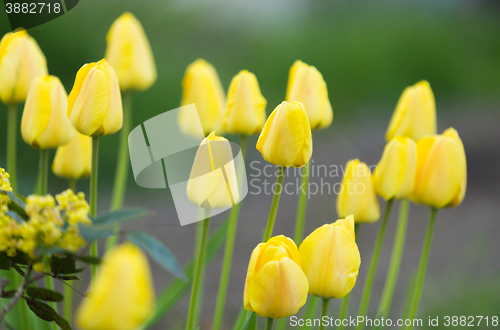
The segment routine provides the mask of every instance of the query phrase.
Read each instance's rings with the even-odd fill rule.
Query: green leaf
[[[112,224],[91,225],[87,225],[80,223],[78,225],[81,236],[88,242],[91,242],[98,239],[113,236],[114,234],[113,228]]]
[[[93,220],[93,225],[104,224],[110,224],[118,222],[123,222],[144,217],[151,215],[151,211],[144,208],[139,207],[137,208],[126,208],[114,211],[110,211],[99,215]]]
[[[144,232],[135,230],[136,231],[127,232],[127,236],[131,242],[135,244],[144,250],[160,265],[165,269],[170,272],[177,277],[187,282],[187,279],[171,251],[156,238]]]
[[[56,312],[53,308],[42,302],[29,299],[25,299],[29,307],[35,314],[35,315],[44,320],[49,322],[53,321],[63,330],[71,330],[70,324]]]
[[[51,301],[58,302],[63,300],[63,295],[55,291],[44,288],[34,287],[35,286],[31,286],[26,289],[26,293],[30,298],[46,301]]]
[[[72,280],[80,280],[77,276],[71,275],[58,275],[57,278],[59,278],[59,279],[67,281]]]
[[[24,219],[27,221],[28,217],[25,210],[25,204],[24,197],[20,195],[15,193],[2,190],[0,190],[0,193],[6,194],[9,198],[10,199],[9,208],[10,209],[12,210]]]
[[[140,329],[147,329],[155,324],[160,320],[178,303],[191,287],[192,280],[194,276],[195,268],[195,261],[193,257],[184,268],[184,272],[188,279],[187,283],[179,279],[175,279],[168,287],[167,286],[158,298],[155,308],[143,325]],[[209,239],[206,251],[206,263],[208,264],[222,247],[225,239],[228,226],[228,219],[226,219],[215,231]]]
[[[49,254],[52,255],[57,253],[58,254],[68,254],[71,252],[67,250],[60,247],[54,246],[37,246],[35,249],[34,254],[40,256]]]
[[[254,312],[250,312],[247,317],[245,322],[241,330],[256,330],[257,328],[257,314]]]
[[[22,224],[26,222],[26,220],[17,213],[11,210],[10,210],[6,212],[6,215],[13,219],[20,224]]]
[[[101,261],[101,259],[97,257],[85,256],[74,255],[74,258],[88,264],[98,265]]]
[[[7,258],[6,254],[2,252],[1,254],[0,252],[0,269],[5,270],[10,270],[11,263],[9,259]]]
[[[2,291],[0,297],[3,298],[12,298],[15,294],[17,290],[5,290],[7,291]]]
[[[75,260],[72,255],[66,255],[61,257],[53,256],[50,257],[50,267],[51,273],[55,275],[66,274],[71,274],[78,273],[82,271],[82,269],[77,269]]]

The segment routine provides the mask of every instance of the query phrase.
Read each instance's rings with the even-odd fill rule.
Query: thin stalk
[[[13,191],[17,193],[16,163],[17,153],[16,149],[17,127],[17,108],[15,104],[9,106],[8,110],[7,129],[7,171],[10,175],[9,179]]]
[[[310,296],[303,318],[305,319],[303,320],[313,319],[315,318],[317,311],[318,302],[320,301],[320,298],[314,296]],[[306,329],[309,328],[305,325],[300,328],[301,329]]]
[[[321,317],[320,321],[321,320],[319,329],[322,330],[326,329],[326,325],[322,322],[322,320],[324,316],[328,316],[330,304],[331,299],[322,299]]]
[[[204,287],[205,281],[204,281],[206,269],[206,257],[204,257],[203,266],[201,273],[201,277],[200,284],[198,290],[197,300],[196,305],[194,316],[194,320],[193,324],[199,324],[203,302],[204,294]],[[204,222],[200,220],[197,224],[196,237],[195,247],[194,251],[195,256],[198,256],[199,251],[203,234],[204,226]]]
[[[296,218],[295,230],[294,235],[294,240],[298,247],[302,241],[304,228],[308,197],[308,186],[310,174],[310,166],[311,160],[305,166],[303,170],[303,174],[301,178],[301,187],[305,187],[299,191],[300,192],[297,211]]]
[[[220,329],[222,323],[230,275],[235,240],[237,227],[238,218],[241,202],[233,206],[229,220],[229,225],[227,231],[226,244],[224,254],[217,298],[213,321],[212,330],[216,330]],[[241,135],[240,145],[243,158],[244,160],[246,156],[246,142],[247,138],[245,135]],[[238,183],[242,182],[244,166],[244,161],[238,165]]]
[[[202,276],[202,272],[204,265],[204,259],[206,244],[207,239],[209,230],[210,218],[208,214],[203,222],[203,231],[201,237],[198,253],[196,265],[195,276],[193,281],[193,285],[190,300],[188,316],[187,324],[186,329],[191,330],[195,329],[195,318],[196,308],[200,284]]]
[[[90,215],[93,219],[96,215],[97,211],[97,202],[98,166],[99,142],[99,137],[92,137],[92,159],[90,181]],[[91,243],[90,252],[90,257],[98,257],[98,252],[97,239]],[[94,283],[97,275],[97,265],[91,265],[91,282]]]
[[[120,131],[119,142],[119,146],[115,174],[110,210],[117,210],[122,208],[125,196],[128,179],[129,168],[130,166],[128,144],[128,135],[130,134],[132,123],[132,93],[122,93],[123,107],[123,124]],[[106,249],[108,250],[117,244],[117,235],[113,235],[106,240]],[[114,228],[115,232],[120,231],[120,223],[115,223]]]
[[[77,188],[77,180],[75,179],[69,179],[68,184],[68,188],[72,190],[74,192],[76,192]]]
[[[415,289],[410,310],[409,319],[413,320],[417,315],[422,293],[428,262],[436,220],[437,210],[436,208],[431,208],[429,223],[424,243],[417,277],[417,281],[415,285]],[[413,328],[412,325],[407,328],[409,330]]]
[[[272,330],[273,328],[274,319],[269,317],[266,320],[265,330]]]
[[[64,308],[64,315],[65,319],[70,323],[71,326],[72,320],[72,306],[73,294],[73,290],[70,285],[65,285]],[[75,179],[69,179],[68,184],[70,189],[74,192],[76,192],[77,186],[77,180]],[[71,284],[72,281],[67,281],[67,284]]]
[[[264,243],[268,241],[271,238],[275,221],[276,216],[279,204],[280,198],[283,188],[283,183],[285,171],[283,166],[279,166],[279,168],[276,185],[274,192],[273,198],[269,215],[267,223],[263,240]]]
[[[369,304],[373,283],[377,269],[378,263],[379,258],[385,235],[387,224],[394,199],[391,199],[387,201],[386,207],[376,243],[374,248],[370,265],[364,287],[359,310],[358,316],[366,316]],[[356,329],[364,329],[364,324],[360,323]]]
[[[49,150],[40,150],[39,171],[39,194],[42,195],[46,195],[47,193],[48,179],[48,166]]]
[[[394,293],[398,278],[404,247],[407,228],[407,223],[409,208],[409,200],[405,199],[400,202],[400,210],[396,234],[393,246],[393,251],[391,257],[389,268],[382,296],[377,314],[377,318],[385,317],[386,319],[389,314]]]
[[[250,312],[245,309],[242,306],[239,312],[234,325],[233,328],[233,330],[241,330],[241,329],[245,322]]]
[[[17,289],[14,295],[9,302],[0,312],[0,324],[2,323],[5,316],[23,296],[25,290],[28,285],[30,276],[32,271],[32,264],[30,263],[21,284]]]

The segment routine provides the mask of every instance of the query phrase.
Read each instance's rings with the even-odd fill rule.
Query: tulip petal
[[[33,85],[27,97],[21,123],[21,132],[24,141],[35,148],[41,148],[36,140],[37,140],[47,127],[51,116],[51,103],[49,87],[45,82],[45,79],[38,79],[33,81]]]

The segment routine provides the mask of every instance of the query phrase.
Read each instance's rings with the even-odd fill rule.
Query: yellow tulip
[[[289,103],[284,101],[274,109],[268,118],[260,135],[257,142],[257,148],[260,152],[265,160],[273,164],[288,167],[292,166],[299,167],[303,166],[310,160],[313,149],[311,130],[305,109],[302,103],[298,102]]]
[[[133,244],[128,242],[114,248],[107,253],[103,260],[98,277],[76,312],[75,320],[78,328],[84,330],[135,330],[147,317],[153,309],[155,302],[154,288],[147,258],[141,250]]]
[[[405,136],[413,139],[416,141],[426,136],[436,134],[436,113],[434,96],[431,88],[428,82],[424,80],[412,86],[407,87],[402,94],[398,102],[386,134],[386,139],[390,140],[397,136]]]
[[[221,132],[224,120],[225,113],[224,109],[225,103],[225,97],[223,89],[215,68],[203,59],[198,59],[188,66],[182,84],[183,91],[181,105],[182,106],[195,103],[198,114],[205,136],[214,131]],[[182,111],[182,107],[178,117],[178,123],[182,131],[188,135],[198,136],[197,128],[197,124],[198,119],[191,116],[192,112],[188,111]]]
[[[73,129],[67,115],[67,94],[59,79],[55,76],[46,75],[36,77],[33,81],[29,90],[22,117],[21,126],[21,131],[23,139],[26,143],[37,149],[46,149],[55,148],[70,141],[73,137]]]
[[[238,187],[234,162],[231,146],[228,140],[222,137],[216,135],[212,131],[201,143],[197,151],[192,168],[187,186],[187,195],[191,202],[201,207],[210,209],[219,208],[230,207],[237,203],[239,199]]]
[[[342,187],[337,199],[337,212],[339,217],[344,218],[349,215],[353,215],[356,223],[372,223],[378,220],[380,216],[380,210],[375,190],[372,183],[370,170],[366,164],[355,159],[348,162],[346,166],[344,176],[342,182]]]
[[[252,135],[260,132],[266,119],[265,107],[267,103],[266,99],[262,96],[256,76],[252,73],[242,69],[232,80],[229,89],[227,99],[227,105],[226,116],[224,126],[224,131],[233,134],[237,134]]]
[[[113,69],[104,59],[100,61],[87,64],[81,67],[76,76],[73,88],[68,98],[68,112],[71,122],[78,132],[88,136],[100,136],[113,134],[119,130],[122,126],[123,113],[121,96],[117,78]]]
[[[25,101],[32,81],[36,77],[42,75],[47,75],[47,66],[45,57],[34,39],[30,37],[24,29],[20,31],[8,33],[0,40],[0,100],[4,103],[9,104],[13,104]]]
[[[58,177],[72,179],[78,179],[87,177],[90,175],[91,167],[92,139],[74,130],[74,136],[71,141],[61,146],[59,146],[56,152],[52,166],[52,170]]]
[[[349,216],[344,220],[341,219],[332,224],[326,224],[312,232],[309,236],[307,236],[299,247],[299,251],[303,270],[308,280],[310,294],[324,299],[338,299],[343,297],[349,293],[355,285],[361,263],[359,250],[354,238],[354,220],[353,216]]]
[[[261,243],[253,250],[249,264],[245,285],[244,294],[244,305],[245,309],[256,313],[262,317],[267,317],[278,319],[296,314],[301,307],[306,303],[309,287],[306,276],[300,267],[301,264],[298,250],[295,244],[290,238],[281,235],[273,237],[266,243]]]
[[[107,36],[107,46],[105,56],[106,59],[115,71],[122,91],[133,90],[137,90],[142,91],[147,89],[156,81],[157,73],[155,63],[149,42],[141,24],[132,13],[126,12],[119,17],[112,25]]]
[[[466,158],[463,144],[457,132],[453,128],[449,128],[441,135],[437,135],[425,138],[417,142],[417,165],[415,185],[411,199],[418,203],[425,204],[435,208],[452,207],[459,205],[465,196],[467,180]]]
[[[313,66],[311,66],[297,59],[290,69],[288,82],[286,100],[289,102],[297,101],[302,103],[305,107],[311,127],[311,129],[321,129],[330,126],[333,119],[333,113],[330,101],[328,97],[327,85],[323,78],[322,74]]]
[[[376,192],[386,200],[394,198],[398,199],[409,198],[413,190],[415,180],[417,153],[415,141],[407,137],[398,136],[388,142],[385,148],[381,159],[372,175],[375,186]]]

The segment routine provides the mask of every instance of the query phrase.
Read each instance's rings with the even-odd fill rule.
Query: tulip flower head
[[[244,294],[244,305],[245,309],[256,313],[262,317],[269,317],[275,319],[286,317],[296,314],[301,307],[306,303],[309,287],[306,276],[299,265],[301,265],[299,252],[293,240],[281,235],[273,237],[266,243],[261,243],[253,250],[249,264],[245,285]]]
[[[135,90],[142,91],[147,89],[156,81],[157,73],[155,63],[149,42],[141,24],[132,13],[126,12],[119,17],[112,25],[107,36],[107,45],[105,57],[108,62],[114,69],[118,79],[121,91]]]
[[[183,93],[182,95],[181,106],[195,103],[198,114],[205,136],[214,131],[221,132],[226,112],[224,108],[225,104],[225,97],[223,89],[215,68],[203,59],[198,59],[188,66],[182,83]],[[182,111],[182,107],[178,117],[178,123],[183,133],[194,136],[198,136],[198,118],[193,118],[190,111]]]
[[[406,88],[402,94],[397,104],[396,109],[390,122],[386,135],[388,141],[397,136],[403,136],[411,138],[417,141],[423,137],[436,134],[436,113],[434,96],[431,88],[428,82],[424,80],[412,86]]]
[[[17,32],[6,33],[0,42],[0,99],[3,103],[10,104],[14,104],[25,101],[31,84],[35,77],[48,74],[47,66],[45,57],[34,39],[29,36],[25,29]]]
[[[86,298],[84,298],[76,313],[76,323],[79,329],[88,330],[104,329],[109,330],[135,330],[147,317],[153,309],[155,302],[154,288],[147,258],[139,248],[128,242],[114,248],[105,255],[97,278]]]
[[[67,94],[59,79],[55,76],[46,75],[36,77],[33,81],[29,90],[22,117],[21,126],[21,131],[23,139],[26,143],[37,149],[48,149],[55,148],[70,141],[73,137],[73,129],[67,115]]]
[[[311,130],[305,109],[302,103],[298,102],[289,103],[284,101],[274,109],[268,118],[260,135],[257,142],[257,148],[260,152],[265,160],[275,165],[280,165],[286,167],[292,166],[297,167],[304,166],[311,159],[313,148]]]
[[[200,207],[210,209],[230,207],[239,201],[239,194],[234,161],[231,146],[228,140],[219,136],[212,132],[201,143],[197,151],[191,171],[189,180],[187,186],[187,194],[190,201]]]
[[[338,299],[343,297],[349,293],[355,285],[358,274],[361,261],[358,247],[355,241],[354,224],[354,218],[351,214],[345,220],[341,219],[332,224],[326,224],[312,232],[309,236],[307,236],[299,247],[299,251],[303,270],[308,280],[310,294],[324,299]]]
[[[224,125],[224,131],[233,134],[253,135],[261,131],[266,119],[265,107],[267,103],[266,99],[262,96],[257,79],[254,74],[245,70],[241,70],[232,80],[229,89],[227,99],[227,110]]]
[[[121,96],[117,78],[113,69],[105,59],[98,62],[88,63],[81,67],[76,76],[73,88],[68,98],[68,112],[71,122],[78,132],[85,135],[95,137],[113,134],[119,130],[122,126],[123,113]]]
[[[311,66],[297,59],[290,69],[288,82],[286,100],[289,102],[297,101],[302,103],[305,107],[311,127],[311,129],[321,129],[330,126],[333,119],[333,113],[331,104],[328,95],[327,86],[320,72],[313,66]]]
[[[353,215],[356,223],[372,223],[378,220],[380,216],[380,210],[376,194],[372,182],[370,170],[366,164],[355,159],[348,162],[346,166],[344,176],[342,182],[342,188],[337,199],[337,212],[339,217],[344,218],[350,215]]]
[[[456,130],[452,128],[448,128],[443,134],[427,137],[417,142],[417,166],[415,183],[415,187],[411,197],[413,201],[436,208],[451,207],[459,205],[465,196],[466,190],[467,179],[466,158],[463,144]]]
[[[376,191],[382,197],[387,200],[394,198],[398,199],[405,198],[409,198],[413,190],[415,180],[417,153],[415,141],[407,137],[401,137],[399,136],[389,141],[386,145],[381,159],[372,175]]]
[[[91,169],[92,145],[92,139],[74,130],[74,137],[67,143],[58,147],[54,159],[52,166],[52,170],[58,177],[70,179],[79,179],[89,177]]]

